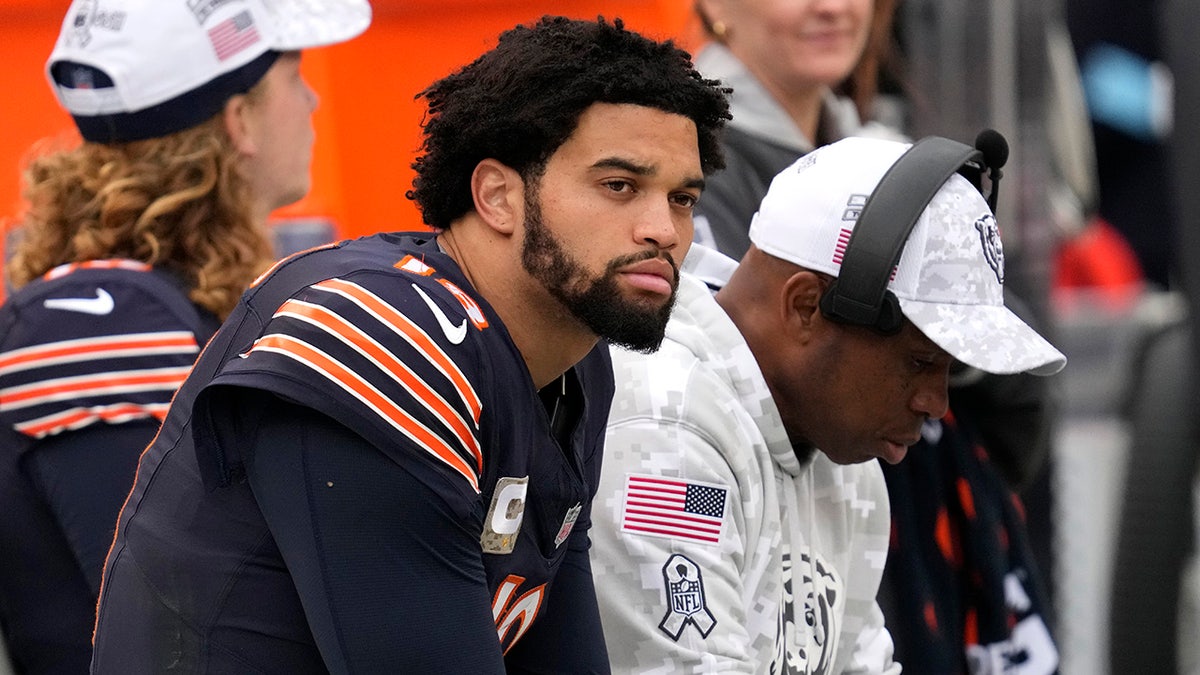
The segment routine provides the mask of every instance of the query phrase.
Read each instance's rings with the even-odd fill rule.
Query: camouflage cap
[[[1006,307],[1003,300],[1004,256],[997,222],[982,195],[967,179],[955,174],[942,186],[920,216],[905,245],[888,287],[896,296],[905,317],[957,360],[987,372],[1001,374],[1024,372],[1046,375],[1060,371],[1066,362],[1065,356]],[[886,172],[911,145],[882,139],[848,138],[807,154],[775,177],[754,218],[749,237],[756,247],[771,255],[806,268],[838,276],[847,244],[865,203]]]

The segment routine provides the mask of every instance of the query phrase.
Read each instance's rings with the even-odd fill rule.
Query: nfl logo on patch
[[[693,625],[700,633],[702,637],[707,637],[716,623],[716,619],[707,608],[701,570],[695,562],[683,555],[676,554],[671,556],[663,568],[663,576],[668,598],[668,611],[660,623],[659,628],[677,642],[687,625]]]

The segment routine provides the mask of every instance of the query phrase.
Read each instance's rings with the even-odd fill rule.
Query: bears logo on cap
[[[979,232],[984,253],[985,259],[996,275],[1001,285],[1004,281],[1004,255],[997,222],[993,215],[987,214],[975,221],[975,229]]]

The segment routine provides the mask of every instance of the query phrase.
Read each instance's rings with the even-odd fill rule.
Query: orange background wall
[[[413,98],[419,90],[494,46],[498,33],[519,23],[529,23],[547,12],[581,18],[622,17],[628,27],[657,38],[675,37],[684,46],[694,46],[696,30],[689,0],[373,0],[374,20],[367,32],[350,42],[306,52],[303,68],[321,100],[315,119],[318,140],[315,149],[313,193],[303,201],[277,214],[283,217],[317,217],[330,219],[341,237],[422,226],[417,208],[403,196],[414,176],[410,168],[419,140],[419,126],[424,107]],[[22,210],[19,183],[21,160],[38,139],[74,134],[70,118],[57,105],[44,79],[43,68],[68,5],[67,0],[0,0],[0,155],[0,220],[12,227]]]

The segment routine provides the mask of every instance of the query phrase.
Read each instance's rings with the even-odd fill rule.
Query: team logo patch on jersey
[[[714,545],[719,543],[724,521],[725,507],[728,491],[724,486],[650,475],[627,475],[621,530],[628,533],[684,540]]]
[[[689,624],[694,626],[700,633],[702,637],[707,637],[716,624],[716,620],[707,608],[701,570],[697,564],[685,556],[676,553],[670,557],[662,570],[667,599],[668,610],[658,627],[676,642]]]
[[[578,503],[567,511],[562,524],[555,538],[554,543],[556,548],[560,546],[569,536],[578,517],[581,511],[582,505]]]
[[[509,554],[513,551],[523,519],[529,480],[528,476],[520,478],[503,477],[497,482],[493,498],[485,520],[480,542],[483,552],[495,554]]]

